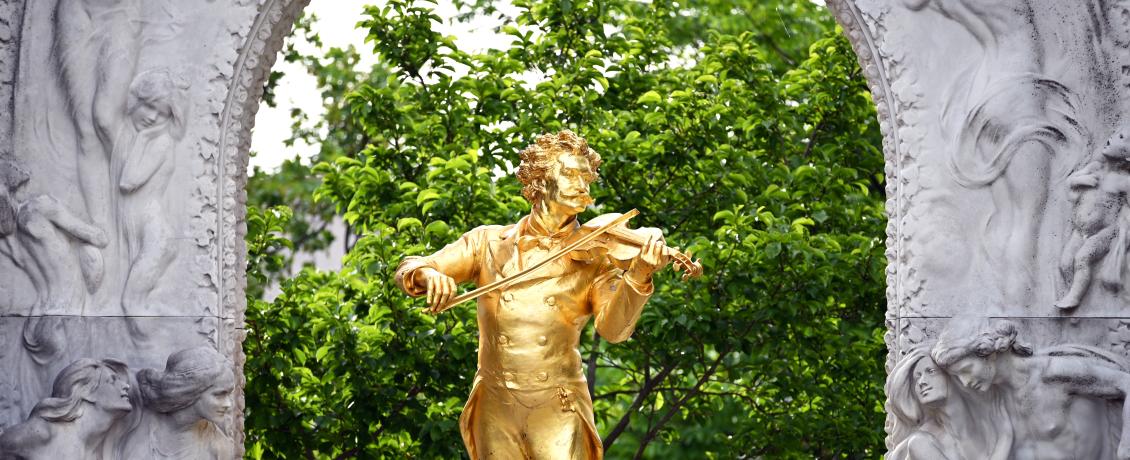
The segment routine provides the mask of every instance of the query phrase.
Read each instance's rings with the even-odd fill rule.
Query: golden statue
[[[471,298],[478,298],[479,347],[478,368],[470,395],[460,419],[461,434],[471,459],[602,459],[602,445],[593,422],[593,410],[578,348],[581,333],[590,317],[595,317],[595,328],[604,339],[616,344],[629,338],[653,289],[652,274],[673,260],[685,277],[701,275],[701,266],[674,248],[667,247],[658,228],[629,230],[624,223],[637,212],[603,215],[582,226],[575,216],[593,203],[588,186],[596,179],[601,157],[581,138],[568,130],[541,136],[522,153],[518,175],[524,196],[532,205],[531,213],[513,225],[476,227],[429,257],[406,256],[395,273],[398,286],[412,297],[426,295],[430,311],[435,314]],[[457,284],[473,280],[480,289],[456,297]]]

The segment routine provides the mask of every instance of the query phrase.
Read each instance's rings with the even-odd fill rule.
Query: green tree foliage
[[[672,272],[656,276],[657,288],[631,341],[610,346],[588,329],[582,351],[588,364],[598,424],[609,458],[874,458],[881,450],[884,281],[882,156],[875,113],[850,47],[824,10],[808,2],[518,0],[519,14],[500,29],[514,39],[507,49],[468,54],[435,30],[439,20],[428,5],[395,0],[367,9],[361,24],[381,62],[371,73],[337,73],[357,52],[336,50],[319,59],[322,89],[334,95],[326,123],[333,128],[323,142],[314,203],[331,207],[359,235],[339,272],[304,271],[281,283],[282,295],[268,303],[249,290],[247,389],[249,456],[260,458],[459,458],[464,455],[456,422],[474,373],[477,328],[472,304],[432,317],[395,288],[391,278],[402,255],[430,253],[476,225],[513,223],[529,210],[514,176],[518,152],[540,133],[569,128],[586,137],[604,159],[593,193],[599,205],[581,217],[639,208],[634,225],[664,228],[669,244],[680,245],[702,259],[707,275],[684,283]],[[288,212],[273,208],[249,213],[250,280],[262,282],[280,264],[276,250],[287,245]],[[495,13],[489,2],[466,5],[467,17]]]

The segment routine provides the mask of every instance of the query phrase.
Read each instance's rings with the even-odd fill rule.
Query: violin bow
[[[587,235],[553,253],[543,260],[509,277],[501,279],[458,296],[454,298],[447,303],[431,311],[432,314],[438,314],[464,302],[475,299],[489,292],[505,287],[526,277],[538,269],[558,259],[579,247],[592,241],[599,236],[615,227],[625,223],[640,213],[637,209],[632,209],[614,220],[598,228]]]

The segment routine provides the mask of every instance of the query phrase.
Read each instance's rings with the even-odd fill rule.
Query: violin
[[[626,215],[630,218],[639,214],[635,209],[626,214],[612,213],[600,215],[588,221],[581,226],[577,236],[566,242],[567,244],[599,229],[606,228],[596,238],[578,248],[584,250],[599,249],[615,260],[626,262],[638,257],[644,244],[650,239],[663,241],[662,231],[656,228],[646,228],[632,229],[627,227],[627,221],[616,221]],[[692,277],[702,276],[703,268],[700,262],[692,259],[691,255],[674,246],[664,246],[663,255],[671,258],[674,270],[684,273],[681,277],[684,281]]]
[[[564,256],[572,251],[584,248],[604,248],[613,259],[624,261],[637,257],[649,238],[662,235],[658,229],[629,229],[626,225],[627,221],[639,214],[639,210],[634,209],[624,214],[611,213],[599,216],[582,225],[582,231],[570,239],[564,247],[556,251],[543,260],[514,275],[494,282],[458,296],[431,312],[437,314],[463,302],[475,299],[484,294],[517,282],[547,264]],[[683,272],[683,280],[703,274],[701,263],[674,247],[666,246],[664,255],[671,257],[676,270]]]

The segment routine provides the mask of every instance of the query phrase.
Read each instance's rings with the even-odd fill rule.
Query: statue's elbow
[[[629,339],[634,331],[634,327],[625,327],[613,328],[606,325],[602,327],[598,324],[597,331],[601,337],[608,342],[614,344],[623,342]]]

